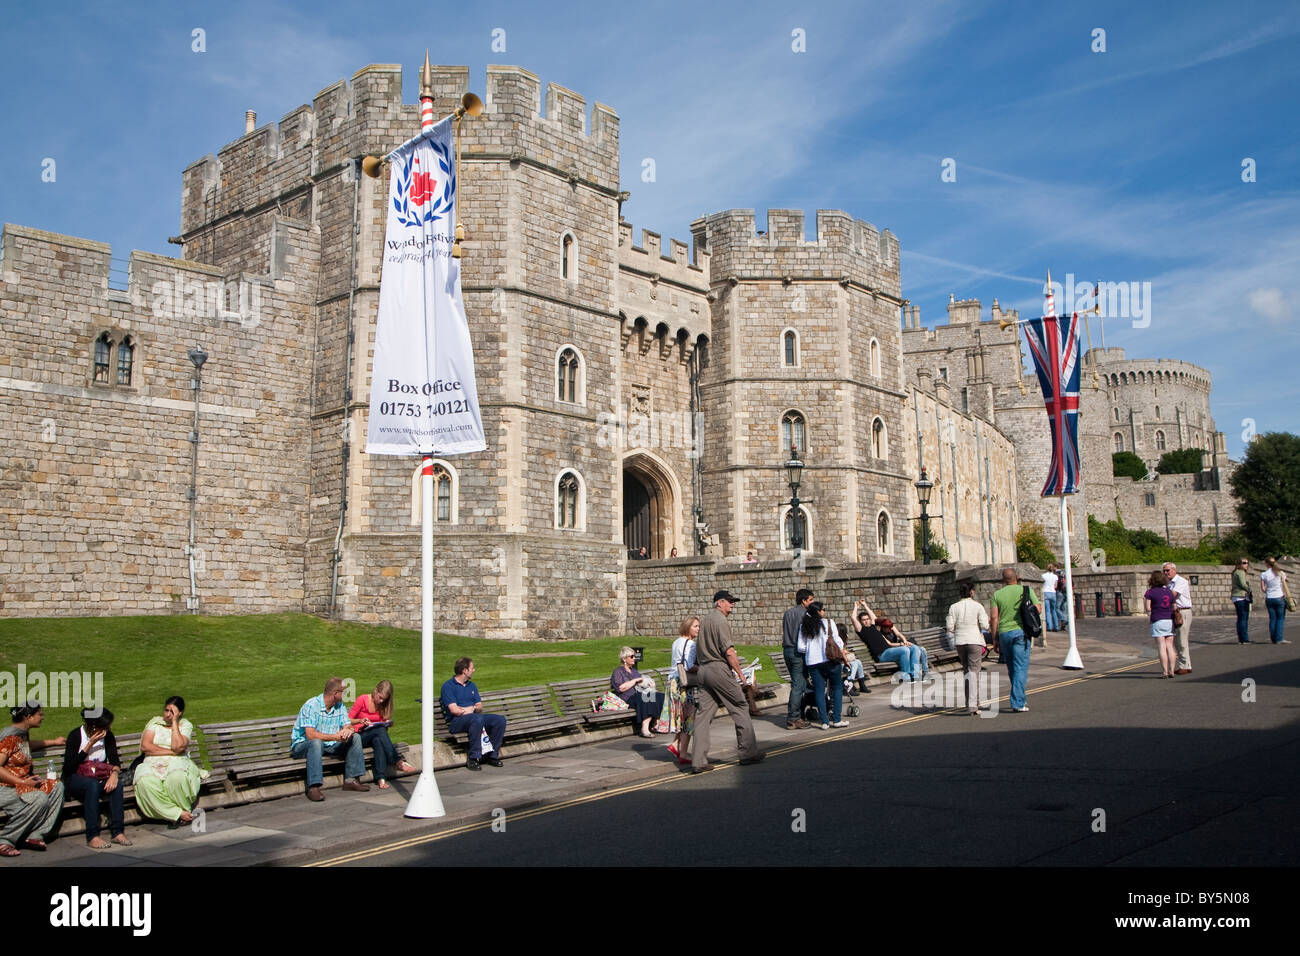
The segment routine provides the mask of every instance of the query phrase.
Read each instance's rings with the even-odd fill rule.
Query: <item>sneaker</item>
[[[1025,707],[1019,708],[1012,708],[1012,713],[1021,713],[1028,712],[1029,709],[1027,705]]]
[[[1284,639],[1275,643],[1279,644],[1289,644],[1293,643],[1289,640]]]
[[[830,724],[832,727],[839,728],[844,728],[849,726],[849,722],[842,720]]]
[[[831,726],[827,723],[823,723],[819,725],[821,730],[828,730]]]

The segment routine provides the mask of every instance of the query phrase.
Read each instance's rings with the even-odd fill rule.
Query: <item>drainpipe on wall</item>
[[[954,489],[953,494],[954,527],[957,546],[957,556],[959,561],[963,560],[962,555],[962,537],[960,533],[959,502],[959,497],[957,489],[957,467],[955,433],[955,427],[950,423],[951,430],[950,435],[950,450]]]
[[[699,526],[703,519],[701,480],[702,443],[703,437],[701,425],[699,380],[700,376],[699,346],[697,341],[688,358],[688,370],[690,390],[690,414],[694,456],[691,461],[692,509],[694,553],[698,555],[705,553]]]
[[[352,364],[355,335],[354,310],[357,281],[357,247],[359,228],[359,198],[361,174],[360,159],[352,159],[350,164],[353,187],[352,227],[345,363],[345,379],[341,452],[341,467],[339,520],[332,554],[330,612],[331,617],[336,615],[339,572],[342,554],[342,542],[348,506],[348,468],[349,464],[352,426],[351,409],[353,397],[352,382]]]
[[[977,509],[980,517],[982,546],[983,550],[983,561],[986,565],[990,563],[989,548],[989,540],[987,531],[984,499],[986,490],[984,477],[980,470],[979,463],[983,442],[979,427],[979,421],[977,418],[975,432],[977,445],[976,454],[976,465],[977,485],[979,489],[980,499],[977,503]]]
[[[989,441],[984,439],[984,480],[987,493],[986,506],[988,517],[988,524],[989,546],[993,563],[997,564],[997,550],[993,522],[993,499],[989,458]]]
[[[949,550],[951,556],[951,551],[946,530],[946,510],[943,498],[943,476],[942,451],[943,435],[937,403],[935,409],[936,445],[937,473],[937,483],[940,489],[940,511],[941,534],[945,549]]]
[[[199,599],[197,590],[196,569],[197,474],[199,442],[199,421],[202,380],[202,368],[209,357],[200,344],[187,353],[195,369],[191,384],[194,395],[194,406],[193,427],[189,437],[192,447],[191,481],[188,491],[190,506],[189,531],[186,549],[190,583],[190,596],[187,603],[190,611],[196,614],[199,612]]]

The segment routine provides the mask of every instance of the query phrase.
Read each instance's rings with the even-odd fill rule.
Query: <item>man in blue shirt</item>
[[[454,665],[454,675],[441,686],[440,701],[449,731],[456,734],[465,733],[468,737],[468,770],[481,771],[480,761],[496,767],[502,767],[500,756],[507,722],[505,716],[482,713],[482,699],[476,686],[471,679],[474,672],[474,663],[471,658],[461,657]],[[482,736],[485,729],[491,743],[491,756],[484,756],[482,752]]]
[[[324,693],[305,702],[299,713],[292,730],[290,756],[296,759],[307,759],[307,798],[314,802],[322,802],[323,753],[345,758],[345,782],[342,789],[364,793],[371,788],[360,780],[365,771],[364,752],[361,736],[355,733],[346,709],[342,703],[344,681],[332,676],[325,684]]]

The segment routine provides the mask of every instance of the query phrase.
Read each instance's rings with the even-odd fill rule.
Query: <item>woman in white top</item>
[[[1265,560],[1269,567],[1261,575],[1261,588],[1263,592],[1269,620],[1269,635],[1273,644],[1290,643],[1283,638],[1288,593],[1286,573],[1279,567],[1276,558],[1270,557]]]
[[[811,676],[821,729],[849,726],[841,717],[843,686],[843,642],[833,621],[826,617],[823,605],[819,602],[813,602],[808,607],[797,643],[797,649],[804,654],[806,672]],[[830,722],[827,718],[826,701],[828,685],[831,697]]]
[[[971,715],[978,716],[981,704],[979,694],[979,676],[986,645],[984,634],[989,630],[990,622],[987,611],[974,597],[974,584],[969,581],[963,581],[958,584],[962,599],[950,606],[947,613],[946,626],[948,632],[954,635],[954,644],[962,663],[966,687],[967,701]]]
[[[668,745],[669,752],[677,759],[679,764],[690,764],[690,759],[686,756],[690,737],[693,732],[695,701],[693,688],[681,686],[677,666],[682,665],[689,672],[696,667],[696,641],[700,627],[700,618],[689,615],[682,623],[679,632],[681,636],[674,641],[671,649],[668,688],[660,721],[668,724],[668,732],[676,735],[675,740]]]
[[[1057,567],[1054,563],[1050,563],[1042,575],[1043,589],[1044,629],[1048,631],[1055,631],[1060,629],[1056,596],[1058,581]]]

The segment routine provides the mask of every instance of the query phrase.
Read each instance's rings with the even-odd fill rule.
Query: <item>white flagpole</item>
[[[421,771],[404,816],[419,818],[432,818],[445,816],[445,811],[433,772],[434,748],[434,712],[433,623],[433,461],[431,453],[424,453],[422,460],[421,494],[422,552],[422,707],[421,716],[422,738],[422,760]]]
[[[1069,647],[1062,669],[1083,670],[1083,665],[1077,648],[1074,611],[1074,595],[1072,587],[1072,578],[1069,537],[1067,523],[1067,514],[1066,495],[1060,495],[1060,518],[1064,548],[1065,583],[1067,598],[1067,614],[1069,641]]]

